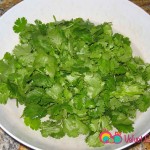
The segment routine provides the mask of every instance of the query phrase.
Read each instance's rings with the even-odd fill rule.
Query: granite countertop
[[[8,135],[1,129],[0,130],[0,150],[30,150],[30,149],[24,146],[16,141]],[[12,7],[16,4],[22,1],[23,0],[0,0],[0,16],[5,13],[8,9]],[[150,14],[150,0],[129,0],[133,2],[142,8],[148,13]],[[125,149],[128,150],[150,150],[150,143],[144,141],[139,144],[132,145],[131,147]],[[148,136],[149,138],[150,140],[150,135]]]
[[[5,133],[4,132],[1,128],[0,130],[0,150],[19,150],[19,148],[20,144],[18,143],[8,135]]]

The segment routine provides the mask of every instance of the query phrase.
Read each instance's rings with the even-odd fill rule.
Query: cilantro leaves
[[[13,29],[15,33],[19,33],[20,44],[16,45],[12,53],[6,53],[0,63],[0,104],[6,104],[9,98],[15,98],[18,103],[26,105],[22,116],[26,125],[35,130],[40,130],[42,135],[46,137],[50,136],[59,139],[66,135],[70,137],[76,137],[82,134],[87,136],[85,140],[90,147],[99,147],[104,145],[99,140],[99,134],[104,128],[110,130],[114,127],[120,131],[125,133],[134,131],[132,119],[135,118],[137,109],[144,113],[150,106],[150,64],[145,64],[141,58],[132,56],[131,42],[128,38],[118,33],[113,34],[111,23],[104,23],[100,25],[95,25],[88,20],[86,21],[80,18],[73,19],[69,21],[64,20],[47,23],[45,24],[38,20],[35,21],[35,24],[29,24],[25,18],[18,18],[15,23]]]
[[[23,31],[25,28],[27,24],[27,20],[23,17],[24,18],[19,18],[15,21],[15,25],[14,25],[13,29],[15,33],[19,33]]]

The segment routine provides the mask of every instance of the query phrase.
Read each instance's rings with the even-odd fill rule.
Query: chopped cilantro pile
[[[137,109],[142,112],[147,111],[150,105],[150,86],[147,81],[150,81],[150,64],[144,63],[141,58],[132,56],[131,42],[128,38],[118,33],[113,34],[111,23],[104,23],[99,25],[95,25],[88,20],[86,21],[80,18],[64,21],[66,20],[52,22],[45,24],[38,20],[35,21],[35,24],[29,24],[25,18],[19,18],[15,23],[13,30],[19,34],[20,44],[16,45],[12,53],[6,53],[0,61],[0,104],[6,104],[8,99],[16,98],[17,104],[26,105],[22,116],[26,125],[35,130],[40,130],[42,135],[46,137],[50,136],[59,139],[66,135],[70,137],[78,137],[81,133],[87,136],[85,140],[89,146],[94,147],[103,146],[98,137],[100,133],[104,128],[110,131],[114,126],[118,131],[126,133],[133,131],[133,119],[135,118]],[[40,120],[46,116],[48,116],[46,121]]]

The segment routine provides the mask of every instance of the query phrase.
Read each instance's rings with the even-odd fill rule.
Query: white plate
[[[26,17],[30,23],[36,19],[40,19],[44,22],[48,22],[53,20],[53,15],[55,15],[58,20],[65,19],[69,19],[73,18],[80,17],[87,19],[95,23],[112,22],[113,24],[113,28],[119,32],[129,37],[136,48],[134,53],[140,55],[146,62],[150,62],[150,16],[141,9],[130,2],[126,0],[31,0],[25,0],[4,14],[0,19],[0,59],[6,51],[11,51],[18,41],[18,36],[13,33],[12,27],[15,20],[19,17]],[[66,137],[62,139],[58,140],[51,138],[43,138],[39,132],[31,130],[30,128],[26,127],[20,117],[22,113],[22,107],[16,108],[15,100],[11,100],[6,106],[0,105],[0,126],[10,135],[20,142],[34,149],[55,150],[89,150],[88,146],[85,144],[83,135],[77,138],[70,138]],[[143,136],[150,131],[150,108],[148,111],[138,116],[135,122],[135,131],[134,133],[135,137]],[[115,149],[120,148],[118,149],[124,148],[130,145],[123,142],[120,144],[111,144],[97,149],[104,149],[108,150]]]

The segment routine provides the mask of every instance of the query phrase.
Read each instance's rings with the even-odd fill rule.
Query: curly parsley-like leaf
[[[26,21],[25,17],[21,18],[18,18],[15,22],[15,26],[14,24],[13,29],[15,33],[19,33],[23,31],[25,28],[27,24],[27,19]]]

